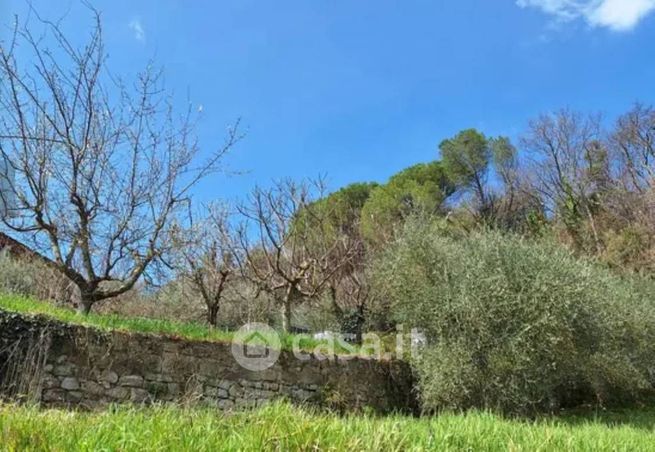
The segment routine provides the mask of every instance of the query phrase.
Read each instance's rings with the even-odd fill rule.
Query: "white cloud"
[[[145,42],[145,31],[140,20],[137,18],[138,19],[134,19],[129,23],[129,27],[132,32],[133,32],[134,36],[135,39],[141,42]]]
[[[616,30],[627,30],[633,28],[643,18],[651,12],[655,10],[655,0],[605,0],[594,12],[589,19],[593,24],[601,26],[606,26]]]
[[[561,21],[570,21],[581,18],[585,19],[591,26],[600,27],[606,27],[616,31],[626,31],[635,27],[642,19],[655,10],[655,0],[516,0],[517,5],[521,7],[534,7],[554,16]]]

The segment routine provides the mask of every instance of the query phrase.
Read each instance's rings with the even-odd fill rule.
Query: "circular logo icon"
[[[261,323],[248,323],[239,329],[233,337],[231,348],[232,353],[237,362],[244,368],[251,371],[262,371],[267,369],[274,365],[280,356],[281,342],[278,333],[268,325]]]

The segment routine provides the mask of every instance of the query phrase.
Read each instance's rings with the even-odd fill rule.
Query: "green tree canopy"
[[[422,212],[431,214],[439,212],[446,198],[454,192],[454,187],[446,175],[443,165],[437,161],[423,163],[412,166],[391,177],[387,184],[376,188],[372,191],[369,198],[362,209],[361,230],[363,236],[369,243],[378,244],[383,243],[391,238],[396,228],[411,214]]]
[[[301,224],[314,229],[319,229],[317,236],[331,236],[337,234],[343,234],[354,235],[359,233],[359,225],[362,209],[369,198],[372,191],[380,185],[372,181],[364,183],[354,183],[324,197],[307,206],[303,211],[298,213],[293,227],[301,227]],[[321,219],[321,224],[316,220]]]
[[[444,169],[449,179],[459,187],[472,190],[474,195],[481,205],[486,204],[485,184],[491,157],[491,152],[488,140],[483,134],[474,129],[468,129],[461,132],[454,137],[443,141],[439,147]]]

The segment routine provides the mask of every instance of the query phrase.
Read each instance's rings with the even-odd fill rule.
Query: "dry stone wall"
[[[414,411],[416,407],[411,372],[408,365],[399,361],[380,361],[369,359],[313,356],[305,361],[298,360],[291,352],[283,351],[275,365],[265,371],[255,372],[242,368],[232,355],[230,343],[189,341],[153,335],[118,332],[102,332],[92,328],[65,324],[41,317],[27,317],[0,310],[0,391],[7,397],[22,397],[28,390],[31,397],[46,406],[97,408],[113,403],[194,402],[212,405],[219,409],[233,409],[257,407],[281,396],[295,402],[310,403],[351,410],[368,407],[379,412]]]

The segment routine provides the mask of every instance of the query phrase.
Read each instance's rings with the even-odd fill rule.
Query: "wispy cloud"
[[[521,7],[534,7],[554,16],[560,21],[570,21],[583,18],[593,27],[605,27],[617,31],[627,31],[633,29],[642,19],[655,10],[655,0],[516,0],[517,5]]]
[[[137,18],[132,20],[129,24],[129,28],[133,33],[135,39],[141,42],[145,42],[145,31],[141,22],[140,19]]]

